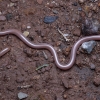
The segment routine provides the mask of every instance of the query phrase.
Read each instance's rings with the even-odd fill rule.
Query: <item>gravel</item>
[[[89,42],[84,42],[81,47],[81,48],[87,52],[89,55],[91,53],[93,49],[96,45],[96,42],[94,41],[87,41]]]
[[[20,92],[18,93],[18,97],[20,100],[23,99],[27,98],[28,96],[26,93]]]

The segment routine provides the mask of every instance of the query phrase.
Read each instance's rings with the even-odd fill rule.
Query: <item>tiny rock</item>
[[[84,3],[86,1],[84,0],[78,0],[80,4],[81,3]]]
[[[75,2],[71,5],[76,6],[78,5],[77,2]]]
[[[86,50],[86,53],[90,54],[95,46],[96,46],[96,42],[94,41],[87,41],[89,42],[84,42],[81,46],[81,47],[85,52]]]
[[[12,3],[11,3],[10,2],[9,7],[12,7],[16,4]]]
[[[97,2],[99,0],[91,0],[91,2]]]
[[[92,55],[92,59],[95,60],[97,59],[97,56],[96,55]]]
[[[27,29],[31,29],[31,26],[27,26]]]
[[[63,100],[63,97],[62,96],[57,94],[56,97],[56,99],[54,100]]]
[[[65,78],[62,78],[62,82],[65,88],[69,89],[70,88],[68,83]]]
[[[59,46],[61,45],[61,41],[57,41],[56,45]]]
[[[29,22],[27,25],[27,29],[31,29],[31,24]]]
[[[21,28],[22,30],[26,30],[27,26],[24,24],[22,24]]]
[[[24,49],[23,52],[26,53],[27,56],[29,57],[33,56],[31,55],[33,54],[31,49]]]
[[[13,85],[9,85],[8,87],[7,85],[7,90],[11,91],[12,93],[14,90],[14,86]]]
[[[100,67],[96,67],[96,73],[100,73]]]
[[[65,77],[63,77],[62,80],[62,82],[65,88],[67,89],[71,89],[73,86],[73,82],[71,80],[67,82],[67,78]]]
[[[33,8],[29,7],[31,8],[27,8],[24,10],[24,14],[27,15],[33,15],[35,12],[36,11],[35,8]]]
[[[76,65],[79,67],[81,67],[82,63],[81,59],[82,60],[80,57],[77,57],[76,61]]]
[[[93,70],[97,67],[92,63],[89,64],[91,69]]]
[[[97,19],[87,18],[86,19],[82,21],[81,29],[82,28],[81,30],[83,35],[88,35],[86,36],[91,35],[95,35],[100,33],[100,24],[98,20]]]
[[[99,86],[100,84],[100,74],[94,78],[93,82],[95,86]]]
[[[44,17],[44,21],[43,19],[44,23],[49,24],[55,22],[58,18],[58,16],[48,16]]]
[[[39,4],[42,4],[43,0],[37,0],[38,5]]]
[[[7,5],[9,6],[7,7],[12,7],[16,4],[13,3],[11,3]]]
[[[4,16],[0,16],[0,21],[5,21],[6,19],[6,17]]]
[[[9,0],[14,3],[18,1],[19,0]]]
[[[94,11],[96,11],[97,7],[96,5],[91,9]]]
[[[33,76],[32,80],[36,80],[40,79],[40,75],[35,75],[37,76]]]
[[[58,14],[58,11],[57,10],[53,10],[51,11],[55,14]]]
[[[12,13],[7,13],[6,16],[7,21],[11,20],[13,17]]]
[[[23,83],[24,82],[24,78],[21,76],[19,77],[17,77],[16,80],[17,83]]]
[[[92,16],[92,12],[89,12],[88,15],[88,17],[91,17]]]
[[[64,99],[67,99],[67,95],[65,93],[63,96]]]
[[[70,54],[71,47],[70,46],[63,49],[63,54],[67,56],[68,56],[69,52]]]
[[[90,10],[91,8],[89,7],[91,6],[85,5],[84,10],[87,14]]]
[[[98,4],[99,8],[100,6],[100,1]]]
[[[18,93],[18,97],[20,100],[23,99],[27,98],[28,96],[26,93],[20,92]]]
[[[81,30],[77,28],[76,28],[73,33],[73,35],[78,36],[82,35],[81,34]]]
[[[28,31],[24,31],[23,35],[26,37],[30,34],[29,33]]]

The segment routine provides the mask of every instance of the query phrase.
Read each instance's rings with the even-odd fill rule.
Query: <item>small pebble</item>
[[[0,12],[0,16],[2,14],[1,10]]]
[[[61,41],[57,41],[56,44],[58,46],[62,45],[61,44]]]
[[[42,4],[43,0],[37,0],[38,5],[39,4]]]
[[[61,95],[57,94],[56,97],[56,99],[54,100],[63,100],[63,97]]]
[[[29,40],[32,41],[34,40],[34,37],[33,36],[29,36]]]
[[[81,46],[81,48],[87,52],[89,55],[91,53],[93,49],[96,45],[96,42],[94,41],[87,41],[89,42],[84,42]]]
[[[82,65],[82,61],[80,60],[82,60],[79,56],[76,60],[76,62],[75,62],[78,67],[81,67]]]
[[[44,21],[43,19],[44,23],[49,24],[55,22],[58,18],[58,16],[48,16],[44,17]]]
[[[67,99],[67,95],[65,93],[63,96],[64,99]]]
[[[7,69],[9,69],[13,66],[9,65],[8,64]]]
[[[31,24],[29,22],[27,25],[27,29],[31,29]]]
[[[18,93],[18,97],[20,100],[23,99],[27,98],[28,96],[26,93],[20,92]]]
[[[0,21],[5,21],[6,19],[6,17],[4,16],[0,16]]]
[[[82,35],[81,34],[81,30],[78,28],[77,28],[73,31],[73,35],[78,36]]]
[[[29,33],[28,31],[24,31],[23,35],[26,37],[30,34]]]
[[[13,17],[14,16],[10,13],[7,13],[6,16],[6,18],[8,21],[12,19]]]
[[[31,26],[27,26],[27,29],[31,29]]]
[[[29,57],[33,56],[31,55],[33,54],[31,49],[29,49],[25,48],[24,50],[23,48],[23,52]]]
[[[53,10],[51,11],[55,14],[58,14],[58,11],[57,10]]]
[[[100,3],[98,3],[98,7],[100,7]]]
[[[5,88],[7,88],[7,90],[13,92],[15,88],[14,89],[14,85],[9,85]]]
[[[85,18],[87,19],[83,20],[82,24],[82,28],[81,31],[82,29],[82,34],[85,35],[95,35],[100,33],[100,24],[98,20],[97,19]]]
[[[92,63],[89,64],[91,69],[93,70],[97,67]]]
[[[67,47],[63,49],[63,54],[66,56],[68,56],[70,52],[71,48],[70,46]]]
[[[14,3],[18,1],[19,0],[9,0]]]
[[[79,0],[79,3],[84,3],[86,1],[84,0]]]
[[[35,13],[36,9],[33,7],[28,7],[30,8],[26,7],[28,8],[24,10],[24,14],[28,16],[29,15],[33,15]]]
[[[97,2],[99,0],[91,0],[91,2]]]
[[[75,2],[71,5],[76,6],[79,4],[76,2]]]
[[[6,6],[10,7],[13,7],[15,4],[16,3],[11,3]]]
[[[94,78],[93,82],[95,86],[100,86],[100,75],[98,75],[95,77]]]
[[[69,84],[64,77],[63,79],[62,77],[62,82],[64,86],[66,89],[70,89]]]
[[[92,12],[89,12],[88,15],[88,17],[91,17],[92,16]]]
[[[78,7],[78,11],[82,11],[82,8],[80,7]]]
[[[24,24],[22,24],[21,28],[22,30],[26,30],[27,26]]]
[[[21,76],[22,77],[17,77],[16,80],[17,83],[23,83],[24,82],[24,78]]]
[[[97,9],[97,5],[94,5],[92,9],[94,11],[98,10]]]

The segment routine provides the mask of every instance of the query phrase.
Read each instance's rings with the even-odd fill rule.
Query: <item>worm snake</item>
[[[6,48],[5,48],[1,51],[0,52],[0,57],[4,55],[9,51],[10,51],[10,48],[8,47]]]
[[[55,63],[57,67],[63,70],[67,70],[71,68],[73,65],[75,61],[76,55],[76,53],[79,47],[83,42],[91,40],[100,40],[100,35],[89,36],[82,38],[76,42],[72,48],[69,62],[65,65],[62,65],[59,61],[57,54],[55,50],[51,45],[44,43],[37,43],[35,44],[31,42],[26,38],[23,36],[21,32],[15,29],[8,29],[10,30],[0,32],[0,36],[7,35],[8,34],[12,34],[16,36],[24,43],[29,47],[33,48],[34,49],[45,49],[49,50],[52,54],[54,58]],[[5,49],[0,53],[0,56],[5,54],[7,50],[9,51],[9,49]]]

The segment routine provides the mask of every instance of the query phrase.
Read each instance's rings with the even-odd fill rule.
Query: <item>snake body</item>
[[[56,52],[54,48],[52,48],[54,47],[50,45],[45,43],[33,43],[30,41],[25,37],[23,35],[21,32],[15,29],[8,29],[10,30],[0,32],[0,36],[6,35],[10,34],[8,35],[12,34],[16,36],[24,43],[29,47],[30,47],[34,49],[45,49],[49,50],[52,54],[54,58],[55,63],[57,67],[63,70],[67,70],[71,68],[75,62],[76,54],[77,51],[80,45],[84,42],[91,40],[100,40],[100,35],[88,36],[80,39],[73,45],[70,56],[70,59],[68,63],[64,65],[60,63]],[[2,56],[10,50],[9,48],[6,48],[0,52],[0,56]]]

